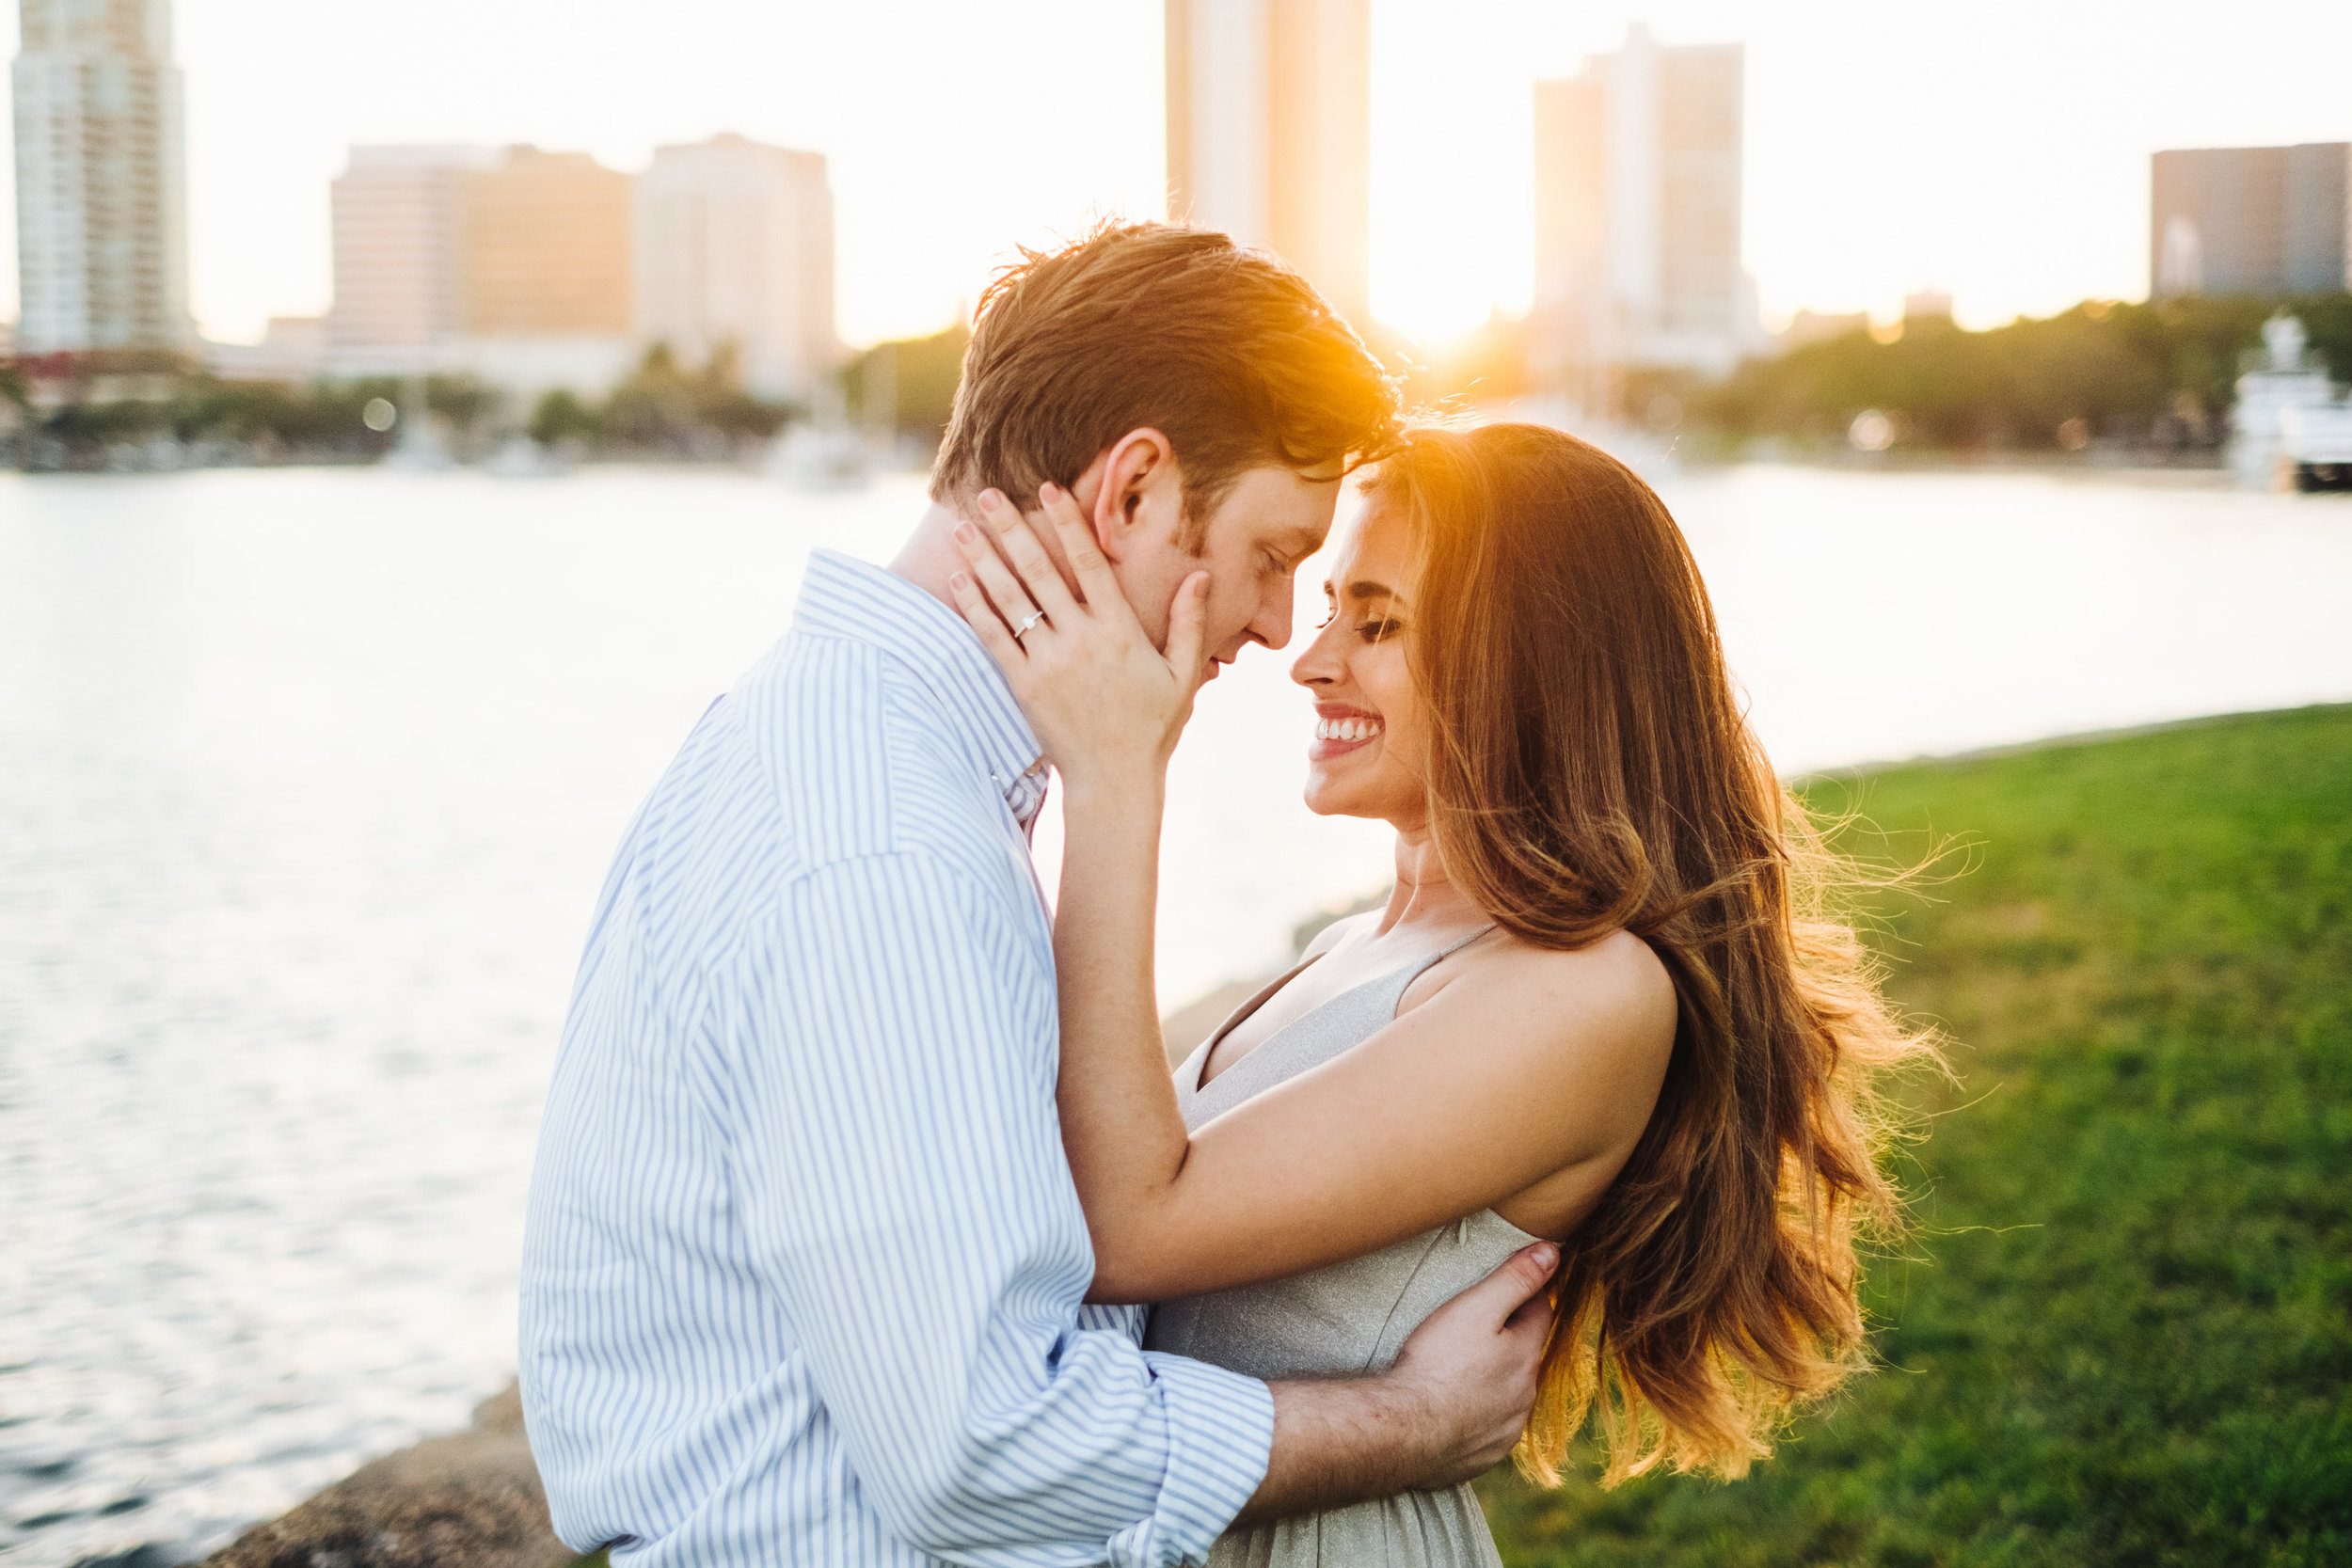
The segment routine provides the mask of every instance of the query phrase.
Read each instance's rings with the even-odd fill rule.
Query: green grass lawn
[[[1621,1565],[2352,1563],[2352,706],[2249,717],[1814,784],[1817,806],[1866,815],[1845,847],[1870,859],[1921,860],[1932,835],[1973,841],[1966,872],[1931,893],[1878,900],[1899,1001],[1948,1030],[1960,1085],[1932,1088],[1929,1137],[1907,1156],[1917,1233],[1867,1281],[1881,1369],[1793,1429],[1773,1457],[1739,1483],[1670,1477],[1538,1493],[1502,1474],[1483,1488],[1511,1568]]]

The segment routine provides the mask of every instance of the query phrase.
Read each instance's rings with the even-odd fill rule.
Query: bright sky
[[[2352,5],[2343,0],[1632,0],[1611,7],[1548,0],[1375,0],[1374,309],[1396,325],[1435,334],[1527,305],[1533,257],[1529,84],[1617,43],[1628,19],[1645,20],[1664,41],[1747,43],[1747,256],[1771,318],[1799,308],[1895,311],[1906,290],[1943,287],[1970,325],[2055,310],[2084,297],[2145,294],[2148,153],[2163,147],[2352,139],[2342,63],[2352,56]],[[329,303],[326,189],[352,141],[532,141],[639,167],[653,146],[730,130],[829,154],[837,205],[840,327],[859,343],[944,325],[1013,245],[1072,231],[1096,211],[1158,215],[1164,166],[1160,6],[1148,0],[178,0],[179,57],[188,75],[194,307],[211,336],[250,340],[270,313],[316,313]]]

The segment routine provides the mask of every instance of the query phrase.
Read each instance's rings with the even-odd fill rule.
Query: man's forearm
[[[1546,1242],[1522,1249],[1483,1281],[1453,1297],[1413,1331],[1391,1367],[1380,1376],[1325,1382],[1273,1383],[1273,1434],[1267,1472],[1235,1523],[1246,1524],[1360,1502],[1407,1490],[1442,1488],[1469,1480],[1503,1460],[1518,1440],[1535,1396],[1537,1371],[1552,1323],[1544,1290],[1558,1259],[1558,1247]]]
[[[1267,1474],[1235,1520],[1237,1526],[1345,1506],[1431,1484],[1430,1469],[1440,1444],[1433,1429],[1438,1422],[1425,1399],[1396,1379],[1370,1377],[1321,1382],[1274,1383],[1274,1434]]]

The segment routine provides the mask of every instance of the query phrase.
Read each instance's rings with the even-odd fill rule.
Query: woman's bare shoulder
[[[1661,1053],[1672,1047],[1679,1008],[1671,974],[1655,951],[1640,938],[1622,928],[1577,949],[1543,948],[1505,930],[1489,939],[1475,963],[1464,965],[1447,987],[1447,1010],[1460,1021],[1491,1020],[1523,1039],[1530,1032],[1565,1043],[1605,1037],[1623,1046],[1648,1047]]]

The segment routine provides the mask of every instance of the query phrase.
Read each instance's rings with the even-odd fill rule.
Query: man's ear
[[[1120,437],[1099,456],[1094,467],[1100,478],[1091,497],[1080,492],[1077,498],[1088,515],[1097,539],[1106,557],[1115,562],[1123,559],[1138,541],[1155,530],[1168,529],[1181,521],[1181,483],[1170,441],[1155,428],[1139,427]]]

